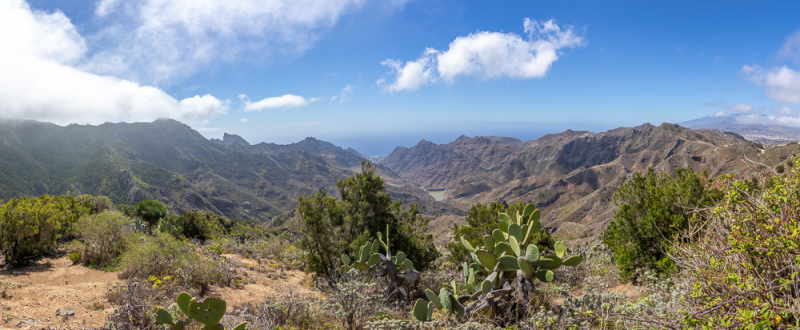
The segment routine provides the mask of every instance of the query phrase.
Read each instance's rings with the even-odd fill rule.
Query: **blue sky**
[[[570,128],[596,131],[645,123],[681,122],[705,116],[743,113],[800,127],[800,2],[594,1],[370,1],[362,0],[250,1],[209,2],[188,0],[94,1],[58,0],[0,0],[0,53],[0,117],[25,118],[65,124],[152,120],[161,117],[177,118],[209,137],[221,137],[224,132],[239,134],[252,143],[263,142],[290,143],[312,136],[373,155],[387,154],[397,145],[410,146],[422,139],[444,144],[461,135],[500,135],[528,139]]]

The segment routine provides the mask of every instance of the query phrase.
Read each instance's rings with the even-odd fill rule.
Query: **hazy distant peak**
[[[249,143],[241,137],[239,135],[233,134],[224,133],[223,137],[222,142],[223,145],[232,146],[250,146],[250,143]]]

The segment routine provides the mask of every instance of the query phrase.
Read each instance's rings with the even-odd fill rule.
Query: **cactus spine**
[[[219,323],[226,311],[227,306],[224,300],[212,298],[207,298],[200,302],[187,293],[184,292],[179,294],[176,300],[178,306],[183,313],[189,317],[185,320],[175,321],[170,313],[163,308],[159,308],[156,313],[156,325],[169,325],[172,330],[184,330],[193,320],[205,326],[201,330],[225,330],[224,326]],[[247,322],[243,322],[230,330],[245,330]]]
[[[381,232],[377,232],[377,239],[371,244],[366,244],[362,246],[357,257],[352,261],[350,257],[344,254],[340,257],[343,264],[341,269],[346,272],[352,269],[359,269],[367,272],[367,274],[375,278],[386,276],[388,282],[384,292],[387,301],[393,301],[408,300],[409,294],[416,289],[420,278],[420,273],[414,269],[412,261],[408,259],[405,253],[399,252],[393,256],[390,248],[389,229],[387,224],[386,235],[386,242],[384,242]],[[385,254],[380,252],[381,246],[385,250]]]

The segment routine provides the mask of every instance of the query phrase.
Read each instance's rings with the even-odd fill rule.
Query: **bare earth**
[[[90,329],[104,325],[108,314],[114,311],[106,295],[113,286],[123,284],[122,280],[118,279],[118,273],[90,269],[73,263],[64,257],[57,259],[46,259],[34,266],[18,268],[11,270],[0,270],[0,294],[5,287],[6,297],[0,297],[0,329]],[[248,265],[259,266],[258,262],[235,255],[223,255],[237,264],[236,271],[248,281],[239,289],[224,287],[212,287],[213,295],[226,300],[231,307],[250,302],[261,302],[267,297],[276,297],[282,294],[319,296],[319,293],[308,286],[311,277],[298,270],[284,270],[279,264],[262,261],[261,267],[267,270],[259,272],[251,269]],[[64,313],[75,315],[63,317],[55,315],[58,308]]]

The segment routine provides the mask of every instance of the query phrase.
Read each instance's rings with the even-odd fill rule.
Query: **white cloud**
[[[465,36],[457,37],[449,46],[448,50],[441,52],[429,47],[417,60],[404,62],[389,59],[380,63],[391,68],[390,75],[394,75],[394,81],[388,85],[385,79],[378,80],[377,84],[383,87],[384,91],[393,92],[418,89],[422,86],[434,82],[439,78],[451,84],[456,78],[462,76],[469,76],[485,79],[507,78],[516,79],[530,79],[544,77],[552,65],[559,57],[559,50],[566,48],[571,48],[585,45],[585,38],[576,34],[570,26],[561,28],[551,20],[544,22],[535,21],[527,18],[524,21],[524,30],[528,35],[527,40],[514,33],[505,33],[481,31]]]
[[[117,75],[152,83],[167,83],[185,78],[219,59],[230,61],[241,58],[244,53],[251,59],[275,54],[297,56],[309,48],[347,12],[361,7],[366,0],[275,0],[271,1],[251,0],[223,1],[173,0],[149,0],[135,1],[99,0],[95,13],[99,22],[107,25],[97,38],[111,45],[93,56],[91,69],[101,73]]]
[[[249,119],[247,118],[243,118],[239,120],[241,121],[240,122],[244,123],[249,121]]]
[[[772,110],[776,115],[781,116],[794,116],[794,117],[798,116],[799,110],[788,106],[782,106]]]
[[[347,85],[343,88],[342,88],[340,96],[338,97],[339,101],[339,104],[341,104],[346,100],[346,96],[353,91],[354,88],[352,86],[348,85]],[[333,96],[331,100],[332,101],[338,98],[335,96]]]
[[[752,104],[739,103],[735,103],[733,104],[727,108],[728,110],[740,113],[748,113],[752,110],[753,106]]]
[[[772,116],[753,114],[746,114],[744,115],[740,115],[735,117],[736,123],[747,124],[775,125],[795,127],[800,127],[800,117],[788,116]]]
[[[800,72],[795,71],[785,66],[779,67],[775,67],[767,71],[757,65],[751,66],[745,65],[741,71],[748,79],[757,84],[765,87],[765,95],[777,102],[800,104]]]
[[[719,111],[714,114],[714,117],[725,117],[730,116],[730,114],[724,111]]]
[[[260,111],[266,109],[289,108],[302,107],[319,100],[319,98],[306,99],[301,96],[288,94],[277,97],[266,98],[254,103],[247,101],[244,110],[247,111]]]
[[[105,76],[83,71],[79,67],[86,59],[87,43],[67,17],[60,11],[49,13],[32,10],[24,0],[5,0],[0,3],[0,31],[13,31],[13,33],[0,33],[0,93],[0,117],[44,120],[60,124],[77,123],[99,124],[108,121],[139,121],[160,118],[193,119],[212,116],[218,113],[225,113],[228,109],[227,103],[210,95],[196,96],[178,101],[160,89],[111,76]]]
[[[800,31],[797,31],[788,37],[785,43],[782,47],[777,54],[779,58],[785,58],[794,59],[795,62],[800,63]]]

